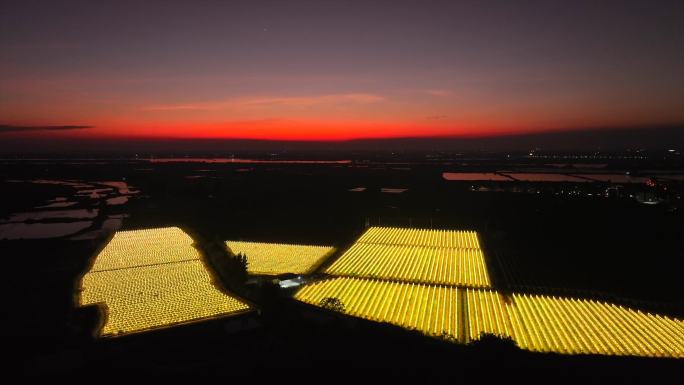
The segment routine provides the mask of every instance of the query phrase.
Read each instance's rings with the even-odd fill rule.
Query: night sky
[[[321,1],[52,1],[2,0],[0,4],[0,138],[17,138],[239,138],[289,140],[327,140],[400,137],[474,137],[602,127],[613,128],[681,125],[684,121],[684,1],[676,1]]]

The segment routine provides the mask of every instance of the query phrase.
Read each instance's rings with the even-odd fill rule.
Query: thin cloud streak
[[[314,96],[294,97],[247,98],[239,98],[222,101],[182,104],[160,105],[145,107],[144,110],[153,111],[196,110],[218,110],[243,107],[280,106],[289,107],[304,107],[331,104],[351,103],[352,104],[368,104],[380,102],[386,99],[380,95],[365,93],[350,93],[348,94],[335,94]]]

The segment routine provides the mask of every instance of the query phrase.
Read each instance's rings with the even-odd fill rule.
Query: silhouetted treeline
[[[233,254],[227,247],[224,242],[217,239],[207,241],[199,241],[199,247],[204,253],[208,263],[223,287],[229,291],[239,295],[245,296],[246,292],[245,285],[248,277],[247,268],[247,257],[243,254]]]

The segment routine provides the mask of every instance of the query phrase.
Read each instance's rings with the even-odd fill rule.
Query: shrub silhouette
[[[326,309],[337,312],[344,313],[345,311],[345,307],[341,300],[337,298],[333,297],[327,297],[322,299],[319,303],[319,306],[325,309]]]

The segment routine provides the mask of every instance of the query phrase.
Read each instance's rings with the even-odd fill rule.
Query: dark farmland
[[[599,297],[681,317],[683,284],[679,276],[683,217],[677,203],[648,206],[627,198],[561,197],[545,194],[470,191],[471,184],[445,181],[440,175],[446,171],[496,171],[503,161],[470,161],[469,165],[391,160],[337,165],[150,163],[139,161],[108,161],[97,164],[65,162],[6,162],[0,167],[5,180],[68,179],[87,181],[124,179],[142,193],[121,209],[130,216],[124,221],[124,229],[179,225],[207,239],[237,239],[337,245],[343,248],[370,225],[471,229],[479,231],[496,284],[504,288],[578,296]],[[4,281],[7,305],[12,311],[6,337],[15,341],[23,369],[39,367],[50,368],[49,361],[77,356],[75,367],[95,370],[109,365],[104,358],[114,354],[113,361],[154,372],[154,367],[140,367],[110,351],[119,343],[92,343],[87,325],[93,320],[74,308],[73,289],[89,260],[103,245],[104,239],[86,240],[49,239],[0,241],[0,251],[9,269]],[[277,316],[262,320],[264,328],[222,337],[223,344],[237,343],[236,347],[223,351],[209,338],[203,342],[182,342],[205,352],[193,365],[177,367],[177,371],[220,371],[226,361],[236,360],[247,366],[248,357],[237,358],[245,348],[249,357],[270,357],[254,367],[292,364],[296,357],[317,362],[324,373],[329,361],[314,357],[322,339],[340,348],[323,350],[334,356],[366,342],[376,347],[371,351],[395,357],[401,352],[412,358],[423,351],[422,367],[443,353],[469,357],[492,352],[476,353],[435,342],[419,342],[426,339],[390,327],[386,334],[373,332],[385,327],[358,321],[351,329],[343,323],[333,326],[302,316],[310,312],[284,298]],[[45,199],[38,191],[3,182],[3,215],[34,206]],[[537,365],[557,365],[602,366],[584,357],[557,357],[510,351],[507,363],[522,361],[532,370]],[[652,360],[602,358],[610,368],[634,361],[644,367],[673,365]],[[402,194],[382,193],[380,188],[407,188]],[[406,347],[389,354],[396,341],[408,341]],[[350,363],[352,369],[368,366],[371,352],[366,361]],[[50,194],[67,194],[60,186],[50,186]],[[198,335],[207,334],[211,326],[196,326]],[[302,324],[285,334],[286,325]],[[362,193],[347,191],[357,187],[367,187]],[[251,341],[260,341],[252,348]]]

